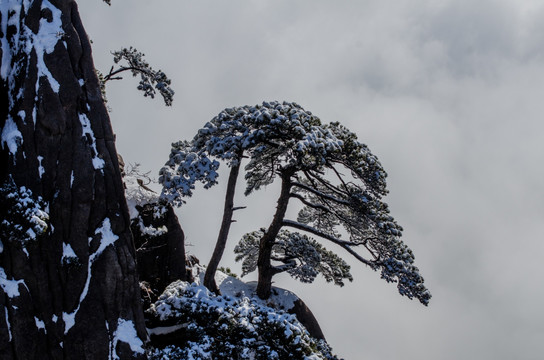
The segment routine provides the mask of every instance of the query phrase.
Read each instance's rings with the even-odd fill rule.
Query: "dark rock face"
[[[111,124],[102,99],[92,60],[90,45],[73,0],[5,0],[0,3],[1,19],[0,130],[1,134],[0,165],[0,185],[15,184],[16,188],[29,190],[36,201],[40,196],[47,205],[41,211],[48,216],[44,233],[30,233],[26,241],[2,234],[0,246],[0,359],[105,359],[110,357],[128,359],[145,357],[142,347],[146,337],[135,259],[135,252]],[[13,208],[7,208],[1,198],[0,221],[9,217]],[[34,224],[37,220],[29,218],[29,224]]]
[[[155,301],[158,297],[170,283],[177,280],[192,281],[190,270],[186,266],[184,240],[184,234],[173,208],[169,205],[164,206],[156,203],[137,207],[139,216],[132,221],[131,228],[133,233],[136,248],[138,273],[141,281],[142,293],[145,308]]]
[[[313,338],[325,340],[325,337],[316,318],[306,304],[301,300],[299,299],[294,302],[293,308],[289,309],[289,313],[294,314],[297,318],[304,326],[308,331]]]

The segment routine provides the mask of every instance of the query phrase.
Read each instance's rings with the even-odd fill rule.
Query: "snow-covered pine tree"
[[[261,105],[227,108],[204,126],[190,142],[184,141],[174,144],[168,161],[161,171],[160,181],[163,185],[163,197],[174,204],[182,204],[186,196],[191,196],[197,182],[203,182],[205,189],[216,184],[219,161],[226,161],[231,167],[238,166],[243,157],[249,157],[249,163],[245,166],[246,195],[271,183],[277,178],[281,178],[281,189],[272,223],[261,234],[259,241],[245,241],[238,247],[239,259],[244,259],[247,270],[257,268],[259,272],[257,293],[262,299],[270,296],[272,277],[279,272],[288,271],[297,278],[311,281],[312,275],[330,266],[326,261],[325,250],[305,234],[280,232],[284,227],[294,228],[330,242],[344,249],[356,259],[374,270],[381,270],[382,278],[389,282],[396,282],[400,294],[417,299],[426,306],[431,296],[423,283],[423,278],[414,264],[413,252],[400,240],[402,229],[389,214],[388,205],[381,200],[386,194],[386,173],[378,160],[365,145],[358,142],[357,136],[338,123],[322,124],[318,118],[295,103],[265,102]],[[290,199],[298,199],[304,205],[296,221],[284,219]],[[350,279],[349,270],[344,262],[334,258],[336,277],[328,277],[337,284],[342,285],[340,278]],[[299,251],[286,251],[286,246],[296,244],[323,260],[309,260]],[[272,261],[281,261],[279,266],[273,265]],[[254,239],[256,232],[247,236]],[[310,263],[315,267],[309,272]],[[350,175],[341,174],[347,170]],[[347,234],[347,240],[341,237]]]
[[[137,89],[143,92],[144,97],[151,97],[153,100],[158,92],[162,97],[166,106],[171,106],[173,101],[174,91],[170,86],[171,81],[162,70],[155,70],[142,58],[146,55],[132,47],[128,47],[117,51],[112,52],[114,63],[109,72],[105,75],[98,71],[97,73],[100,83],[101,90],[104,100],[106,100],[105,91],[105,85],[108,81],[115,80],[122,80],[121,74],[125,72],[130,72],[134,78],[139,76],[140,80]]]
[[[130,222],[109,118],[103,102],[91,55],[91,48],[74,0],[1,0],[0,7],[1,72],[0,77],[0,127],[1,139],[0,162],[0,218],[2,222],[0,234],[0,357],[4,359],[129,359],[145,357],[143,346],[146,333],[140,301],[133,242],[129,227]]]

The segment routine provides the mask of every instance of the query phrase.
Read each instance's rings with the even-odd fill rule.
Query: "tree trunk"
[[[232,165],[229,176],[225,199],[225,203],[223,217],[215,248],[205,273],[204,284],[209,290],[217,294],[221,293],[215,281],[215,274],[225,249],[231,225],[233,221],[232,219],[234,210],[234,198],[236,185],[240,167],[241,165],[241,161],[240,159],[236,165]],[[238,157],[241,159],[241,155]]]
[[[271,258],[272,248],[275,242],[276,237],[281,229],[283,220],[286,212],[290,196],[289,196],[292,185],[290,179],[293,174],[293,170],[287,170],[282,173],[282,185],[280,195],[277,202],[277,207],[272,222],[263,237],[261,238],[259,246],[259,253],[257,265],[258,269],[258,274],[257,295],[262,299],[269,299],[271,292],[272,277],[277,273],[271,263]]]
[[[2,87],[0,128],[1,132],[0,180],[3,187],[10,181],[17,187],[31,190],[34,200],[40,195],[46,203],[49,222],[46,233],[26,243],[2,234],[0,252],[0,359],[129,359],[145,357],[142,346],[146,336],[140,300],[133,241],[129,228],[130,221],[126,204],[110,120],[103,102],[91,55],[91,48],[74,0],[4,0],[0,2],[1,82]],[[13,209],[2,207],[0,213],[6,217]]]

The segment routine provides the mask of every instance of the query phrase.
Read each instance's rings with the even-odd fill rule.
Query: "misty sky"
[[[107,84],[108,97],[118,150],[128,163],[140,162],[143,170],[151,170],[154,177],[168,157],[171,142],[192,138],[197,130],[225,107],[258,104],[264,100],[295,101],[325,121],[340,121],[359,136],[379,158],[389,175],[387,201],[395,218],[405,228],[403,239],[414,251],[417,263],[433,296],[428,308],[397,294],[396,287],[344,253],[340,253],[351,265],[355,281],[340,288],[320,280],[308,286],[279,275],[274,284],[294,291],[311,307],[335,353],[347,359],[495,359],[542,359],[544,348],[544,238],[539,228],[544,222],[544,30],[544,2],[523,0],[387,1],[265,1],[113,0],[110,8],[99,0],[79,0],[80,12],[92,41],[96,67],[106,73],[113,62],[110,51],[131,45],[144,52],[152,67],[163,69],[172,79],[176,94],[172,108],[165,108],[161,99],[147,100],[135,89],[137,81],[129,76],[121,82]],[[214,190],[199,190],[178,213],[191,251],[205,264],[211,255],[220,223],[226,175]],[[223,264],[240,273],[231,251],[241,234],[269,224],[279,188],[272,186],[246,199],[238,191],[236,205],[248,205],[248,209],[237,212]]]

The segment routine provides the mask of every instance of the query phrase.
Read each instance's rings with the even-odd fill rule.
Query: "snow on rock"
[[[72,328],[75,323],[75,314],[76,316],[78,309],[79,311],[79,305],[78,307],[74,312],[70,313],[63,312],[63,320],[65,327],[65,333],[66,335],[71,328]]]
[[[86,282],[80,296],[79,302],[75,310],[70,313],[63,313],[63,318],[65,325],[65,335],[72,328],[75,323],[75,317],[81,306],[81,304],[87,295],[92,275],[92,266],[94,262],[104,251],[108,246],[113,245],[118,238],[118,236],[114,234],[111,228],[111,223],[109,218],[105,218],[100,228],[96,229],[95,235],[101,235],[98,249],[94,253],[89,256]],[[89,237],[89,243],[94,239]]]
[[[15,155],[19,146],[23,141],[22,135],[12,117],[8,115],[2,131],[1,138],[1,143],[3,149],[7,148],[12,155]]]
[[[125,195],[127,200],[127,204],[129,209],[130,218],[132,219],[137,218],[139,213],[135,206],[142,206],[146,204],[151,204],[159,202],[158,194],[142,186],[138,182],[138,177],[130,172],[123,177],[126,189],[125,190]]]
[[[118,238],[118,236],[114,234],[111,228],[111,223],[109,218],[105,218],[103,222],[102,227],[96,229],[95,233],[96,235],[101,234],[101,239],[99,248],[90,257],[90,262],[95,261],[97,257],[101,255],[101,254],[109,245],[113,245]]]
[[[131,320],[119,319],[117,328],[113,335],[112,348],[113,350],[110,358],[117,360],[119,357],[115,350],[117,346],[118,342],[123,342],[129,345],[131,350],[135,353],[144,354],[143,343],[137,334],[134,323]]]
[[[90,146],[92,150],[92,154],[93,156],[92,160],[93,166],[96,170],[101,170],[102,172],[105,164],[104,160],[98,157],[98,151],[96,145],[96,139],[92,130],[90,121],[88,117],[84,114],[79,114],[79,117],[82,128],[82,136],[87,138],[90,142]]]
[[[1,22],[2,26],[1,30],[2,36],[0,38],[2,50],[2,65],[0,69],[0,76],[7,81],[11,91],[15,88],[15,78],[20,72],[23,65],[18,60],[14,61],[13,54],[20,53],[25,53],[29,55],[34,51],[36,55],[37,63],[38,78],[36,84],[36,93],[40,85],[40,78],[45,77],[48,81],[53,91],[58,93],[60,87],[58,82],[52,75],[44,61],[45,55],[52,53],[64,33],[62,28],[61,11],[53,5],[47,0],[43,0],[41,6],[41,11],[48,10],[52,16],[41,18],[37,34],[24,24],[21,26],[20,20],[24,18],[31,4],[29,0],[24,0],[22,5],[20,0],[5,0],[0,3]],[[7,26],[14,26],[16,30],[11,39],[6,38],[8,33]],[[10,99],[10,109],[14,104],[14,99]],[[23,96],[20,92],[17,97]]]
[[[160,327],[148,328],[147,330],[149,335],[163,335],[172,333],[188,326],[185,324],[179,324],[177,325],[168,326]]]
[[[256,290],[257,282],[245,282],[217,270],[215,278],[222,294],[234,297],[254,297],[256,302],[257,301],[272,307],[284,310],[288,310],[294,307],[295,301],[299,299],[297,295],[287,290],[275,287],[272,288],[272,293],[269,299],[265,300],[262,300],[256,296]],[[199,283],[203,283],[204,276],[204,272],[201,272],[198,277]]]
[[[11,298],[20,296],[19,287],[19,285],[24,285],[26,288],[26,285],[23,280],[20,280],[8,279],[6,274],[4,268],[0,267],[0,286],[3,290],[7,296]]]
[[[148,358],[152,360],[204,359],[227,358],[253,359],[336,359],[326,341],[313,338],[296,317],[284,310],[292,306],[297,297],[288,291],[277,289],[277,295],[267,300],[262,300],[255,296],[255,283],[246,284],[239,280],[218,271],[215,277],[223,295],[215,295],[199,284],[203,281],[204,269],[200,267],[195,282],[191,284],[181,281],[177,281],[169,285],[149,310],[150,314],[170,326],[160,326],[147,330],[151,336],[167,336],[183,328],[183,335],[177,343],[160,349],[149,348]]]
[[[294,307],[294,303],[299,299],[295,294],[287,290],[274,287],[272,289],[272,294],[269,299],[263,300],[256,296],[256,282],[251,282],[247,283],[226,274],[220,271],[216,271],[215,279],[223,298],[239,299],[248,298],[259,305],[271,307],[286,311]],[[202,285],[204,281],[205,268],[199,265],[195,265],[196,273],[195,280],[192,284],[182,281],[177,281],[169,285],[165,290],[161,298],[168,298],[170,306],[165,302],[157,302],[155,308],[163,320],[167,318],[171,315],[171,304],[179,304],[182,295],[187,289],[192,288],[195,293],[194,297],[203,299],[217,305],[208,289]],[[224,306],[223,300],[218,296],[220,306]]]
[[[157,228],[156,228],[152,226],[146,226],[141,218],[140,217],[138,223],[139,229],[142,235],[146,235],[150,237],[155,237],[163,235],[169,232],[166,226],[161,226]]]
[[[39,176],[41,179],[45,171],[43,165],[42,167],[42,162],[44,158],[41,156],[39,156],[37,157],[39,164],[38,168]]]
[[[41,320],[36,317],[34,317],[36,326],[39,330],[44,330],[42,331],[46,332],[45,324],[44,321]]]
[[[61,15],[61,11],[46,0],[42,0],[41,10],[50,12],[51,16],[40,19],[39,27],[37,34],[22,22],[31,5],[31,1],[27,0],[2,0],[0,4],[0,35],[1,57],[0,77],[6,82],[8,89],[9,111],[12,115],[8,115],[1,136],[1,144],[3,149],[8,148],[10,153],[14,156],[23,140],[22,135],[12,116],[16,112],[24,125],[26,114],[22,111],[17,111],[17,102],[23,95],[23,88],[16,85],[17,78],[21,73],[28,72],[28,67],[33,54],[35,54],[36,60],[37,77],[35,91],[37,96],[40,85],[40,79],[46,78],[52,90],[58,94],[60,85],[57,80],[53,77],[44,60],[45,55],[53,52],[60,38],[59,36],[52,36],[52,34],[63,34]],[[14,56],[14,54],[26,54],[26,56]],[[32,114],[35,123],[35,108]]]
[[[62,262],[67,264],[70,263],[74,262],[78,260],[78,258],[70,244],[67,244],[63,243],[63,255],[61,259]]]
[[[31,46],[35,49],[37,56],[38,79],[36,83],[36,92],[38,92],[39,86],[39,77],[46,77],[53,91],[58,93],[60,86],[57,80],[52,75],[46,65],[44,59],[45,54],[49,54],[53,52],[57,43],[61,39],[64,32],[62,28],[61,11],[50,3],[48,0],[43,0],[42,3],[41,10],[50,10],[52,15],[51,19],[44,18],[40,19],[40,27],[37,34],[30,33],[30,43],[27,43],[27,49]],[[52,33],[56,36],[51,36]]]
[[[12,338],[11,327],[11,325],[9,321],[8,308],[6,307],[4,307],[5,313],[5,319],[7,326],[8,334],[9,338],[9,342],[11,342]]]

